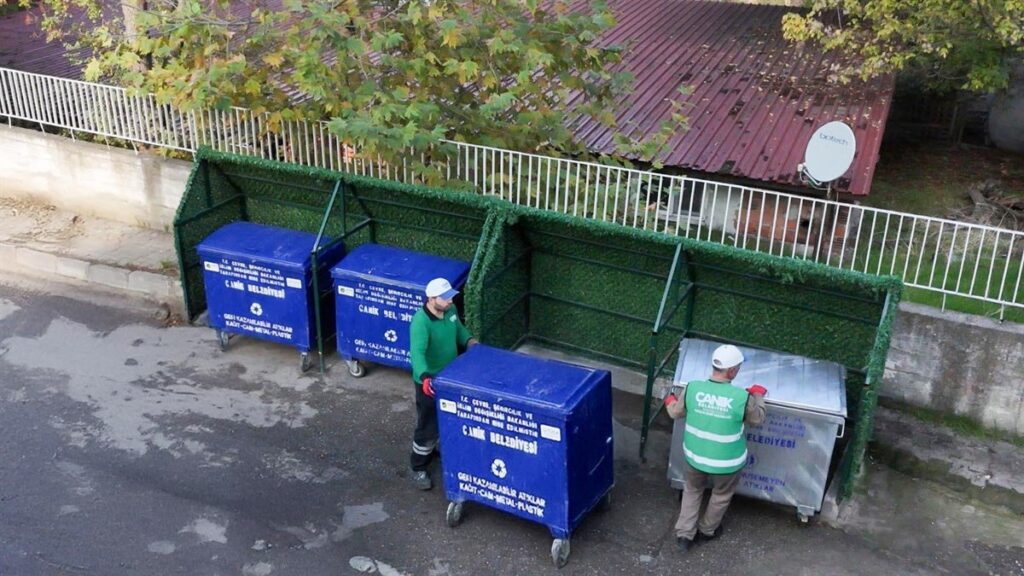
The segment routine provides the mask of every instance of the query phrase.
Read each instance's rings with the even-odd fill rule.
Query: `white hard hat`
[[[742,353],[736,346],[730,344],[726,344],[720,346],[714,350],[712,357],[712,364],[715,369],[724,370],[740,365],[744,360]]]
[[[435,278],[428,283],[425,290],[425,293],[428,298],[439,297],[446,300],[449,300],[455,297],[459,292],[452,287],[449,281],[443,278]]]

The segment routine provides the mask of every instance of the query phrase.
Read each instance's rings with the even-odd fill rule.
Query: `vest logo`
[[[697,392],[695,395],[695,399],[701,408],[719,411],[730,410],[732,409],[732,403],[733,399],[728,397],[720,396],[703,392]]]

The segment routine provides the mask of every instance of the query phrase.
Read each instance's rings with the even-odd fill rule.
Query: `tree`
[[[366,154],[393,160],[401,149],[425,152],[444,138],[518,150],[577,154],[585,152],[567,127],[571,115],[583,114],[615,127],[614,108],[632,85],[631,75],[610,71],[620,60],[621,48],[601,43],[599,37],[616,23],[604,2],[594,2],[585,10],[571,10],[566,0],[251,0],[134,0],[122,17],[99,4],[105,0],[45,0],[50,10],[48,29],[57,36],[75,12],[88,14],[91,30],[77,29],[78,39],[93,51],[85,73],[88,79],[109,79],[135,89],[152,92],[161,101],[185,109],[244,107],[270,114],[271,127],[291,119],[328,120],[331,131]],[[677,105],[672,122],[642,141],[619,140],[625,153],[652,158],[672,133],[686,122]],[[428,180],[437,178],[427,163],[416,168]]]
[[[838,50],[857,57],[843,72],[847,75],[859,75],[864,78],[914,67],[924,72],[931,87],[938,89],[998,90],[1008,86],[1013,60],[1024,55],[1024,0],[810,0],[810,12],[788,14],[782,19],[785,38],[796,41],[818,41],[827,50]]]

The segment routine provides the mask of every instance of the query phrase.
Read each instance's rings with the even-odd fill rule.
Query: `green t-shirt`
[[[459,319],[456,308],[453,304],[445,313],[443,318],[438,318],[428,311],[424,305],[413,316],[410,327],[410,351],[413,382],[420,383],[424,374],[435,376],[456,358],[460,349],[465,349],[472,335]]]

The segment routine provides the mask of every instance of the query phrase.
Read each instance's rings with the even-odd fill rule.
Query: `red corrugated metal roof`
[[[47,42],[45,34],[41,28],[42,8],[37,4],[30,8],[16,12],[0,18],[0,67],[4,67],[46,75],[76,79],[82,76],[82,66],[72,62],[66,49],[61,42]]]
[[[787,7],[686,0],[613,0],[610,4],[619,24],[603,37],[603,42],[627,46],[620,69],[632,71],[636,82],[633,94],[622,104],[617,113],[621,128],[638,135],[652,132],[669,117],[673,98],[685,103],[690,129],[672,138],[660,159],[667,166],[787,185],[801,185],[796,168],[803,159],[804,149],[815,128],[835,119],[851,125],[857,138],[857,153],[850,170],[835,183],[834,189],[864,196],[869,192],[893,90],[893,79],[884,78],[842,85],[828,80],[839,59],[811,47],[796,47],[786,42],[781,33],[781,16],[796,9]],[[608,153],[615,151],[612,132],[594,121],[583,121],[572,128],[592,151]],[[685,83],[693,92],[679,97],[676,89]]]

